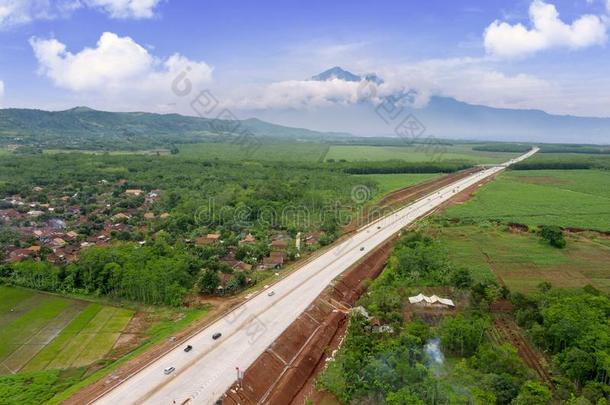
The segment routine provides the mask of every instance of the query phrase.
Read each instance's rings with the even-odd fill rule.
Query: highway
[[[284,330],[296,319],[335,278],[372,250],[413,222],[432,211],[461,191],[536,153],[539,149],[535,148],[529,152],[502,165],[485,169],[449,185],[377,221],[362,227],[350,237],[309,262],[285,278],[249,300],[192,337],[182,345],[167,353],[96,400],[94,404],[213,404],[236,380],[238,368],[244,372]],[[171,366],[176,369],[168,375],[164,374],[164,369]],[[193,345],[193,350],[187,353],[182,349],[187,345]],[[217,332],[223,335],[215,341],[211,336]],[[271,297],[267,294],[271,291],[275,292]]]

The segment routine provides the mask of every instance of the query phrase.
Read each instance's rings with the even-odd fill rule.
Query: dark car
[[[187,345],[184,349],[185,352],[190,352],[193,348],[193,346],[191,345]]]
[[[216,333],[212,335],[212,339],[216,340],[222,336],[222,334],[217,332],[218,333]]]
[[[361,246],[360,251],[364,251],[364,249],[366,248],[362,247]]]

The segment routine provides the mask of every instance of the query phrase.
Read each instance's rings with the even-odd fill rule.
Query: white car
[[[166,367],[163,372],[164,372],[164,374],[168,375],[172,373],[174,370],[175,372],[175,367],[171,366],[170,367]]]
[[[276,293],[274,291],[270,291],[267,295],[270,297],[274,295]]]

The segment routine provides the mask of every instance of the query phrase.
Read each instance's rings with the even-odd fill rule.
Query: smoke
[[[431,338],[424,346],[424,351],[426,355],[429,360],[429,368],[431,369],[435,376],[439,376],[442,372],[444,368],[444,356],[440,348],[440,338]]]

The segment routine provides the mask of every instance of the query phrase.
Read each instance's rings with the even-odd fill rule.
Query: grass
[[[610,246],[597,241],[602,236],[582,235],[572,235],[568,237],[568,243],[566,249],[557,249],[542,241],[536,233],[511,231],[502,226],[455,225],[437,229],[439,236],[447,246],[453,263],[470,269],[476,280],[499,278],[512,290],[526,293],[534,291],[539,283],[547,281],[556,287],[567,288],[580,288],[588,284],[606,292],[610,292]]]
[[[355,176],[366,181],[369,180],[376,182],[377,186],[377,193],[380,197],[391,192],[439,177],[443,174],[431,173],[429,174],[381,174],[359,175]]]
[[[471,148],[476,145],[450,145],[446,146],[442,153],[432,155],[414,146],[360,146],[332,145],[325,159],[356,161],[375,161],[402,160],[410,162],[427,162],[439,158],[444,161],[449,160],[460,160],[478,164],[489,163],[499,163],[504,162],[517,155],[513,153],[493,152],[475,151]]]
[[[492,220],[520,223],[534,226],[543,224],[602,231],[610,231],[610,187],[610,172],[599,170],[537,170],[535,171],[511,171],[504,173],[495,181],[490,183],[476,193],[472,199],[464,204],[451,207],[445,213],[445,217],[478,222]]]
[[[0,373],[23,371],[41,371],[47,369],[63,369],[88,365],[104,357],[111,349],[122,331],[127,325],[133,315],[134,311],[45,294],[22,289],[0,286],[0,356],[1,366]]]
[[[81,376],[83,370],[72,370],[68,371],[53,370],[40,372],[22,373],[15,375],[0,376],[0,405],[10,405],[14,404],[25,405],[37,405],[46,402],[59,392],[66,389],[70,385],[74,384]]]

